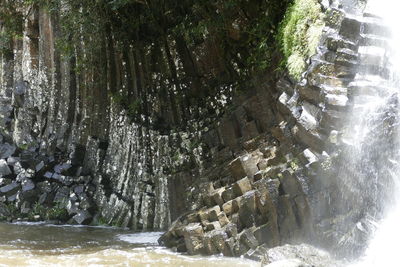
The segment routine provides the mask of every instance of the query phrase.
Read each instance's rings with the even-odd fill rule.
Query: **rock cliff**
[[[331,247],[337,246],[345,235],[352,232],[356,238],[347,240],[350,248],[360,244],[365,233],[357,233],[356,223],[362,221],[363,215],[342,203],[347,189],[337,177],[334,166],[341,160],[343,120],[353,104],[361,83],[374,85],[368,78],[370,74],[385,79],[387,71],[383,66],[386,30],[378,18],[367,12],[363,0],[320,1],[324,24],[315,55],[307,59],[307,68],[298,81],[285,72],[274,72],[282,58],[277,50],[258,50],[260,43],[270,47],[276,41],[263,38],[264,30],[275,31],[285,12],[288,2],[275,1],[270,5],[260,1],[239,1],[231,7],[220,4],[205,6],[165,6],[164,14],[155,6],[149,7],[152,24],[144,23],[134,29],[124,29],[124,20],[139,11],[148,12],[145,6],[158,1],[133,1],[132,6],[113,7],[112,23],[97,21],[98,24],[64,25],[63,20],[91,17],[107,8],[92,10],[82,4],[82,14],[71,18],[74,1],[68,1],[56,11],[39,3],[28,7],[22,6],[19,11],[24,17],[21,33],[3,43],[0,80],[2,145],[0,167],[2,172],[1,202],[14,203],[11,197],[35,190],[34,198],[15,201],[17,209],[25,215],[35,209],[34,203],[64,203],[71,218],[77,223],[89,223],[92,216],[107,223],[139,230],[168,230],[160,240],[163,245],[192,253],[258,256],[263,249],[289,243],[309,241]],[[223,28],[210,26],[220,14],[231,14],[222,22]],[[261,33],[257,25],[267,13],[270,19]],[[91,33],[76,36],[67,32],[68,27]],[[177,30],[195,24],[186,37]],[[269,61],[267,68],[254,70],[254,64],[262,64]],[[118,27],[130,37],[129,41],[115,31]],[[251,56],[261,52],[269,55],[261,60]],[[178,15],[190,13],[196,21]],[[377,48],[374,53],[366,52],[369,45]],[[257,36],[256,40],[247,38],[252,34]],[[359,207],[366,204],[360,199]],[[21,172],[14,166],[21,165]],[[28,174],[21,178],[20,172]]]

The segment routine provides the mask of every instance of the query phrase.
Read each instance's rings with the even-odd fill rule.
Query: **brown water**
[[[133,233],[127,230],[101,227],[79,227],[36,224],[0,224],[0,266],[108,266],[161,267],[233,267],[259,267],[261,263],[235,258],[211,257],[196,257],[175,253],[167,249],[157,246],[156,241],[161,233]]]

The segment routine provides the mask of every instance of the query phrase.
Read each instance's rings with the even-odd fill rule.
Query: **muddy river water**
[[[187,267],[234,267],[259,267],[261,263],[235,258],[189,256],[173,252],[157,245],[157,240],[161,233],[134,233],[130,231],[116,228],[62,226],[38,224],[0,224],[0,266],[107,266],[162,267]]]

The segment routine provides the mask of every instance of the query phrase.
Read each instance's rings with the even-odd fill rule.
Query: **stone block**
[[[83,210],[81,210],[77,212],[77,213],[73,218],[73,219],[76,223],[81,225],[82,224],[88,224],[90,223],[92,219],[92,215],[87,211]]]
[[[212,194],[212,196],[213,202],[220,206],[222,206],[224,203],[224,201],[222,197],[222,193],[226,190],[223,188],[222,188],[215,190]]]
[[[240,214],[236,213],[231,216],[231,220],[230,220],[232,224],[235,224],[237,228],[237,231],[241,231],[239,230],[243,229],[242,225],[240,221],[239,215]]]
[[[306,195],[299,195],[294,198],[295,208],[296,217],[298,218],[299,226],[305,231],[309,233],[311,232],[312,228],[311,218],[311,214],[308,201],[307,200],[305,196]]]
[[[270,158],[274,157],[276,152],[277,148],[276,146],[266,146],[262,148],[261,147],[260,151],[263,155],[264,158]]]
[[[245,244],[249,249],[256,249],[259,244],[257,240],[251,230],[252,229],[245,229],[238,235],[238,239],[239,239],[241,243]]]
[[[292,133],[298,142],[310,147],[314,150],[322,154],[322,150],[324,143],[323,139],[324,141],[327,138],[323,136],[319,133],[315,131],[308,131],[300,124],[295,124],[297,125],[292,128]]]
[[[42,205],[46,202],[48,198],[48,194],[47,193],[43,193],[41,194],[40,195],[38,201],[38,203]]]
[[[236,237],[238,233],[237,225],[233,223],[230,223],[225,226],[225,230],[229,237]]]
[[[229,216],[234,213],[238,211],[234,211],[233,206],[233,201],[231,200],[229,201],[224,204],[223,204],[222,208],[226,215]]]
[[[210,207],[214,206],[215,204],[215,203],[211,195],[210,194],[204,195],[203,193],[202,198],[203,202],[205,206]]]
[[[256,201],[257,209],[262,216],[264,221],[274,221],[276,222],[277,217],[276,212],[276,208],[274,204],[274,203],[270,197],[269,192],[267,188],[264,187],[259,189],[259,197],[256,198]]]
[[[254,181],[257,181],[263,179],[261,178],[265,178],[264,177],[263,171],[261,171],[257,172],[254,176]]]
[[[57,191],[57,192],[54,198],[54,201],[63,201],[68,199],[70,194],[70,188],[69,188],[65,186],[63,187],[62,187],[58,190]]]
[[[225,249],[223,253],[223,255],[227,257],[231,257],[235,255],[234,252],[235,239],[231,237],[225,240]]]
[[[238,212],[240,207],[241,203],[243,197],[241,196],[239,197],[238,197],[232,200],[232,213],[234,213]]]
[[[298,195],[304,194],[302,187],[299,181],[296,177],[296,176],[292,174],[288,171],[284,171],[281,177],[279,178],[281,187],[284,193],[294,197]]]
[[[297,157],[300,161],[302,164],[307,165],[311,164],[315,162],[319,161],[319,160],[317,156],[314,152],[309,149],[305,149],[302,153],[300,153]]]
[[[73,215],[78,213],[79,211],[79,203],[72,200],[69,200],[67,204],[66,209],[69,215]]]
[[[256,220],[256,215],[257,207],[256,200],[257,196],[256,195],[256,191],[252,191],[248,192],[242,197],[239,210],[239,216],[241,224],[246,227],[251,227],[255,224]]]
[[[207,218],[208,216],[209,221],[218,221],[218,215],[221,211],[220,207],[219,206],[215,206],[212,208],[208,209],[207,214],[208,214]]]
[[[204,222],[205,230],[208,231],[217,230],[221,229],[221,225],[220,222],[217,221],[213,222],[206,222],[208,221]]]
[[[313,103],[317,104],[321,102],[322,100],[321,93],[319,89],[318,91],[318,87],[308,85],[307,83],[306,85],[298,86],[299,93],[301,97]]]
[[[267,159],[267,163],[266,164],[268,167],[275,166],[285,163],[287,161],[286,159],[280,150],[277,150],[274,154],[274,156]]]
[[[240,256],[244,255],[249,249],[247,245],[241,242],[239,241],[241,240],[237,240],[234,245],[234,249],[233,251],[235,256],[239,257]]]
[[[232,187],[234,194],[240,196],[251,190],[252,190],[252,186],[250,180],[246,177],[236,182]]]
[[[20,184],[14,181],[12,183],[2,187],[0,187],[0,192],[5,195],[8,196],[15,194],[21,188]]]
[[[35,185],[31,179],[27,179],[23,180],[21,184],[22,184],[22,191],[29,191],[34,189],[35,187]]]
[[[296,218],[293,210],[291,202],[288,195],[284,195],[279,197],[277,209],[278,215],[278,222],[280,234],[282,242],[286,242],[291,241],[293,242],[297,240],[299,236],[299,228],[297,224]]]
[[[1,159],[0,160],[0,176],[3,177],[11,174],[12,173],[6,161],[7,160]]]
[[[27,201],[31,203],[34,203],[38,201],[39,196],[39,192],[37,189],[33,189],[28,191],[23,191],[21,190],[17,192],[16,196],[16,200],[17,200],[19,204],[21,204],[25,201]]]
[[[257,166],[258,160],[250,155],[246,155],[235,159],[229,165],[229,169],[234,179],[238,180],[243,178],[244,177],[249,176],[247,177],[251,178],[255,175],[254,174],[258,172],[258,168]]]
[[[218,128],[218,134],[222,139],[222,143],[223,145],[231,148],[235,148],[237,146],[238,142],[237,138],[241,135],[240,134],[238,130],[238,125],[232,120],[228,118],[221,122]]]
[[[10,166],[14,166],[18,161],[19,163],[20,159],[19,157],[10,157],[8,158],[7,159],[7,164]]]
[[[211,232],[212,237],[212,243],[219,253],[223,253],[225,255],[230,253],[229,248],[226,247],[226,240],[228,239],[228,235],[222,230],[215,230]]]
[[[202,209],[203,210],[199,210],[198,213],[198,214],[200,221],[207,221],[208,219],[208,210]]]
[[[218,251],[214,244],[213,245],[212,236],[213,238],[212,232],[208,232],[210,233],[206,233],[203,238],[203,244],[204,252],[208,255],[213,255],[218,253]],[[189,250],[188,252],[190,253]]]
[[[257,165],[257,166],[259,170],[263,170],[267,169],[269,165],[268,166],[268,161],[265,159],[263,159],[259,161]],[[257,171],[256,176],[258,173]]]
[[[222,227],[223,227],[229,223],[230,222],[225,213],[223,211],[219,213],[218,216],[218,221]]]
[[[344,38],[352,40],[357,40],[360,34],[361,28],[361,22],[358,20],[353,18],[345,17],[344,18],[341,25],[341,27],[339,32],[340,36],[341,34]]]
[[[254,235],[257,240],[259,244],[265,244],[270,248],[277,246],[280,244],[279,231],[277,226],[273,224],[269,223],[268,223],[259,227],[254,231]]]
[[[215,190],[212,182],[208,182],[200,184],[199,189],[200,193],[203,197],[203,202],[208,206],[212,206],[212,200],[210,196],[213,191]]]
[[[0,159],[5,159],[11,156],[15,153],[16,149],[16,146],[12,145],[9,144],[9,143],[5,143],[0,145]]]
[[[204,247],[203,242],[203,236],[204,234],[202,226],[200,223],[192,223],[187,225],[187,226],[183,228],[183,234],[187,250],[190,255],[198,254],[202,252]]]
[[[186,219],[188,222],[189,223],[194,223],[199,222],[199,214],[197,213],[190,213],[192,214],[187,215]]]
[[[45,166],[44,162],[42,161],[38,163],[35,167],[35,171],[38,172],[42,170]]]
[[[247,122],[242,129],[243,135],[244,140],[248,140],[256,137],[259,135],[259,131],[257,125],[255,121],[249,121],[251,122]]]
[[[222,197],[224,202],[227,202],[235,198],[236,196],[234,192],[232,187],[231,187],[227,189],[223,192],[222,193]]]

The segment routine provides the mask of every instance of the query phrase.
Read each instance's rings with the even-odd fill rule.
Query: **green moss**
[[[29,145],[27,144],[20,144],[18,147],[22,150],[27,150],[29,147]]]
[[[68,218],[68,213],[64,206],[58,202],[57,204],[48,210],[47,209],[46,219],[49,220],[57,220],[66,221]]]
[[[298,159],[296,158],[295,158],[290,162],[290,166],[293,171],[297,171],[300,167],[300,163]]]
[[[317,0],[295,0],[293,4],[289,7],[281,24],[279,29],[278,38],[279,44],[284,56],[283,64],[288,70],[290,75],[299,80],[302,72],[306,69],[306,60],[314,54],[318,45],[324,24],[324,15]]]
[[[93,224],[97,226],[107,226],[109,225],[107,220],[103,217],[102,216],[98,216],[94,221],[94,223]]]

